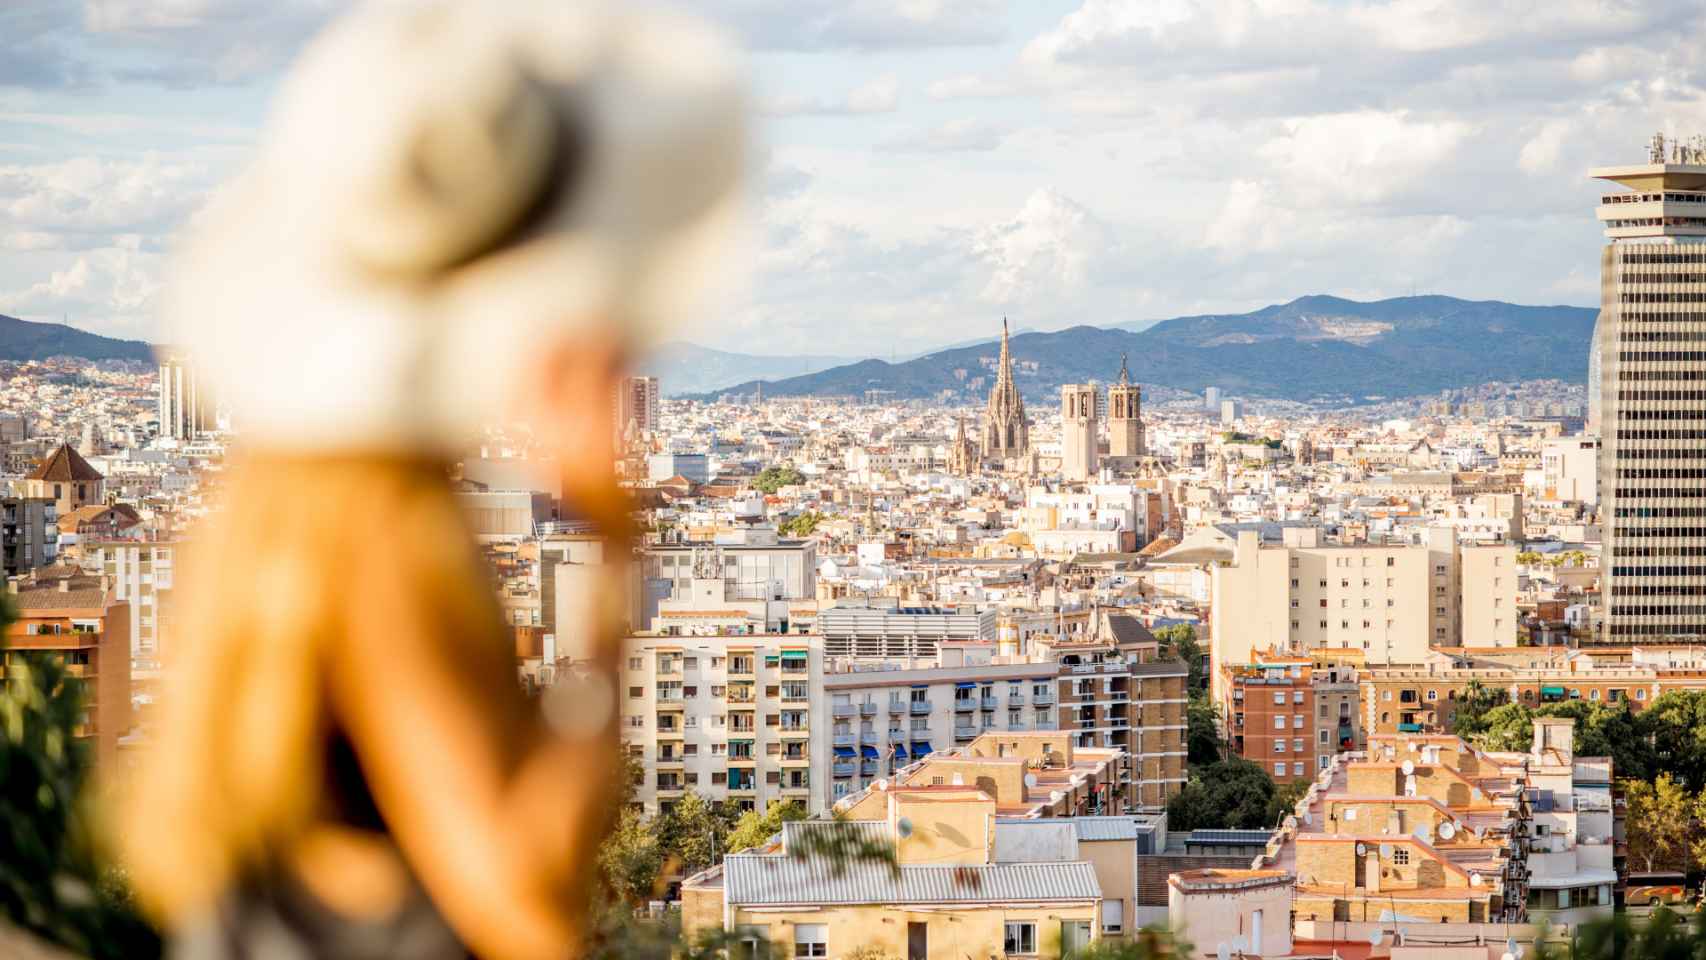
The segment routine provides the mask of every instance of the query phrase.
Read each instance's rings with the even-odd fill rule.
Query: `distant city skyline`
[[[1705,26],[1674,0],[1620,6],[1562,2],[1541,9],[1500,2],[1383,3],[1083,2],[711,0],[693,6],[726,24],[750,46],[760,115],[746,281],[678,337],[722,350],[852,356],[914,353],[979,336],[1003,313],[1020,329],[1118,324],[1192,313],[1237,312],[1320,291],[1364,300],[1418,292],[1542,304],[1594,304],[1598,283],[1590,165],[1639,159],[1654,130],[1684,136],[1706,128]],[[335,8],[333,0],[24,0],[0,15],[0,313],[158,342],[162,265],[174,233],[249,151],[281,68]]]

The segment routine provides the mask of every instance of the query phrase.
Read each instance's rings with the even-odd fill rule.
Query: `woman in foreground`
[[[613,481],[611,398],[630,351],[694,303],[726,237],[744,158],[743,96],[726,50],[698,25],[658,15],[602,14],[562,2],[449,1],[363,8],[314,43],[285,85],[253,168],[195,222],[171,287],[168,323],[232,415],[241,446],[183,578],[160,729],[125,800],[123,839],[136,888],[185,957],[562,957],[575,955],[585,933],[585,903],[616,773],[616,621],[559,626],[559,648],[579,646],[584,666],[539,708],[521,694],[511,639],[446,477],[488,425],[523,423],[560,468],[565,510],[602,523],[619,558],[625,510]],[[619,606],[626,588],[616,579],[605,595]]]

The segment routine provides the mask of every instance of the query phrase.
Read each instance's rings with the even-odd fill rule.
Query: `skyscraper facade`
[[[1007,323],[1004,319],[996,382],[991,391],[986,412],[983,440],[983,452],[986,459],[1008,461],[1022,458],[1027,455],[1029,447],[1029,423],[1026,419],[1023,400],[1014,380]]]
[[[1601,376],[1600,405],[1602,452],[1599,492],[1604,509],[1604,553],[1601,576],[1605,614],[1603,640],[1613,643],[1706,639],[1706,377],[1706,158],[1674,148],[1668,158],[1663,140],[1656,140],[1647,164],[1594,169],[1591,175],[1627,189],[1603,197],[1597,211],[1608,241],[1601,253],[1602,310],[1598,324]]]
[[[160,436],[186,441],[213,428],[214,405],[199,382],[192,364],[184,356],[162,351],[158,366],[159,392],[157,402]]]
[[[661,390],[659,378],[649,376],[631,376],[620,380],[617,394],[615,432],[619,440],[636,439],[658,431],[661,403]]]

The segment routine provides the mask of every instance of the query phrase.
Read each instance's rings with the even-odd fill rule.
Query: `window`
[[[1036,926],[1035,922],[1007,922],[1005,925],[1004,952],[1009,955],[1028,955],[1037,953]]]
[[[1285,717],[1282,715],[1274,717],[1274,728],[1278,730],[1282,730],[1286,729]]]
[[[795,924],[794,929],[794,958],[827,957],[827,924]]]
[[[1295,714],[1293,718],[1293,725],[1294,729],[1302,729],[1304,726],[1304,716],[1301,714]]]
[[[1285,693],[1282,691],[1278,691],[1273,694],[1275,705],[1284,705],[1286,701],[1285,698]]]
[[[696,670],[698,667],[698,661],[696,657],[690,656],[684,657],[684,669],[691,670]]]
[[[1426,694],[1426,699],[1429,701],[1437,701],[1438,697],[1436,689],[1429,689]]]
[[[1635,699],[1638,701],[1644,701],[1646,698],[1646,690],[1639,688],[1635,690]]]
[[[1408,865],[1410,861],[1410,852],[1407,847],[1399,846],[1394,848],[1392,860],[1395,865]]]
[[[1302,738],[1294,738],[1292,742],[1292,752],[1299,753],[1303,752],[1303,742]]]
[[[1275,739],[1272,753],[1279,754],[1286,752],[1286,742],[1282,739]]]
[[[1304,700],[1304,692],[1301,690],[1297,690],[1293,692],[1293,704],[1301,704]]]
[[[1391,567],[1395,567],[1395,557],[1389,556],[1386,559],[1386,566]],[[1389,583],[1390,586],[1390,580]]]
[[[629,695],[630,699],[643,699],[645,691],[643,686],[631,686],[629,689]]]
[[[1324,746],[1328,744],[1328,731],[1324,729],[1318,730],[1318,741],[1320,745]]]
[[[1293,763],[1293,775],[1298,776],[1302,776],[1304,773],[1304,762],[1298,761]]]
[[[644,669],[644,661],[642,657],[630,657],[627,662],[629,671],[638,671]]]
[[[1283,761],[1274,763],[1274,772],[1276,776],[1284,776],[1286,773],[1286,765]]]

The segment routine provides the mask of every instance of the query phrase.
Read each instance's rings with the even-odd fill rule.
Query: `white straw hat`
[[[343,19],[312,44],[285,83],[253,166],[195,219],[169,279],[167,325],[254,446],[307,450],[453,450],[482,427],[514,414],[512,384],[541,345],[597,327],[645,344],[698,304],[734,225],[746,150],[746,94],[731,48],[698,21],[653,12],[640,14],[557,0],[440,0],[424,3],[370,5]]]

